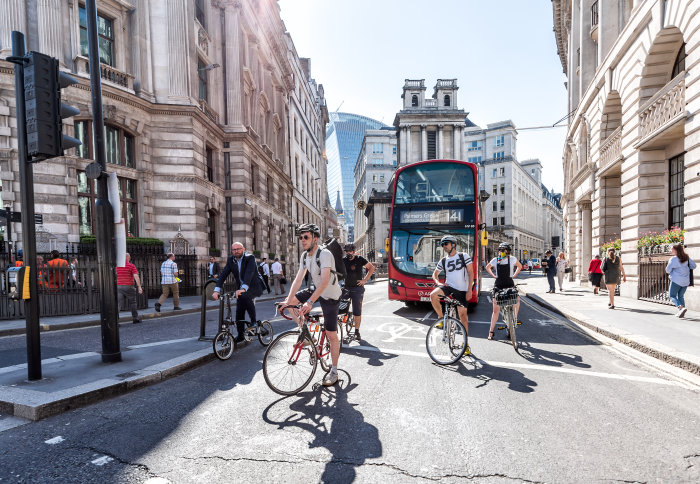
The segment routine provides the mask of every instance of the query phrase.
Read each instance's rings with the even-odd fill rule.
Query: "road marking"
[[[196,336],[191,338],[187,338],[172,340],[156,342],[138,345],[131,345],[128,347],[134,349],[151,347],[164,345],[176,343],[190,341],[195,341],[199,339]]]
[[[671,381],[660,378],[629,375],[621,375],[577,369],[546,366],[522,363],[514,363],[480,360],[485,364],[496,367],[524,369],[529,370],[536,370],[593,377],[658,384],[663,385],[686,387],[681,382]],[[351,346],[353,350],[369,351],[387,354],[391,354],[429,358],[426,352],[419,352],[403,350],[374,347],[360,345],[358,346]]]
[[[435,312],[432,310],[428,312],[421,320],[421,321],[425,321],[429,317]]]
[[[62,436],[58,436],[51,439],[46,440],[44,443],[46,444],[53,445],[63,442],[65,440]]]
[[[114,459],[108,456],[102,456],[102,457],[92,460],[91,463],[95,465],[100,466],[104,465],[114,460]]]

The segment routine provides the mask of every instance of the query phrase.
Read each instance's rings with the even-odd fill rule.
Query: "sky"
[[[552,125],[567,115],[565,76],[556,50],[551,0],[278,0],[282,19],[293,40],[299,56],[311,58],[311,75],[324,89],[329,111],[340,111],[363,115],[391,125],[402,104],[401,95],[405,79],[426,79],[426,97],[431,96],[437,79],[458,79],[458,107],[469,113],[470,120],[479,126],[510,119],[517,129]],[[559,193],[563,190],[562,154],[566,128],[518,131],[517,156],[519,161],[538,157],[543,166],[543,184]]]

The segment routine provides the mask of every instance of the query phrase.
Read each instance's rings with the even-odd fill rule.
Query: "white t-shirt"
[[[283,273],[282,268],[282,266],[280,262],[277,261],[273,263],[271,267],[273,275],[280,274],[282,274]]]
[[[435,268],[440,271],[445,271],[446,275],[446,285],[460,291],[466,291],[468,284],[468,274],[467,267],[464,266],[460,257],[460,253],[456,253],[454,256],[441,259]],[[465,263],[469,265],[472,261],[471,257],[466,253],[461,253]],[[446,267],[443,267],[443,260]]]
[[[504,265],[510,263],[511,265],[510,276],[512,277],[515,272],[517,268],[516,264],[518,259],[512,255],[507,258],[503,258],[498,262],[498,258],[493,258],[489,263],[492,267],[493,272],[497,275],[497,264]]]
[[[263,268],[263,273],[264,275],[269,277],[270,273],[269,265],[265,262],[263,262],[259,265]]]
[[[332,254],[328,249],[323,249],[320,254],[320,268],[316,258],[316,252],[308,255],[303,251],[300,262],[300,267],[304,267],[310,274],[315,287],[319,287],[321,283],[321,269],[326,268],[335,269],[335,262]],[[336,276],[331,273],[329,283],[321,294],[324,299],[331,299],[336,300],[340,298],[342,291]],[[306,255],[306,259],[304,262],[304,255]]]

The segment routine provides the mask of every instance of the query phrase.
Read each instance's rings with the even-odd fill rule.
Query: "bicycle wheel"
[[[232,355],[236,347],[236,344],[234,339],[230,332],[226,331],[220,331],[216,336],[213,342],[213,346],[214,352],[217,358],[223,361],[228,360]]]
[[[466,331],[460,320],[444,317],[436,322],[429,328],[426,337],[426,348],[429,355],[434,362],[441,365],[453,364],[460,359],[466,350]],[[437,327],[442,323],[442,327]]]
[[[313,342],[306,337],[303,342],[299,342],[300,330],[293,330],[281,334],[269,345],[263,359],[263,374],[268,387],[275,392],[282,395],[293,395],[298,393],[308,385],[315,373],[318,359]]]
[[[352,340],[355,326],[354,317],[352,313],[353,312],[349,312],[343,316],[344,329],[345,333],[346,341],[349,344]]]
[[[264,346],[268,346],[273,339],[273,330],[271,325],[269,321],[261,321],[258,327],[258,338],[260,343]],[[266,332],[268,334],[262,334]]]
[[[514,315],[514,311],[512,305],[508,309],[509,316],[508,317],[508,325],[509,337],[512,344],[516,352],[518,352],[518,343],[516,337],[516,323]]]
[[[256,324],[254,323],[244,322],[244,325],[243,336],[246,342],[249,343],[251,342],[255,333],[256,329]]]

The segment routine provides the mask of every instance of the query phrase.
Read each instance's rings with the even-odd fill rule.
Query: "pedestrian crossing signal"
[[[488,244],[488,232],[485,230],[484,229],[481,233],[481,245],[483,246],[487,246]]]

